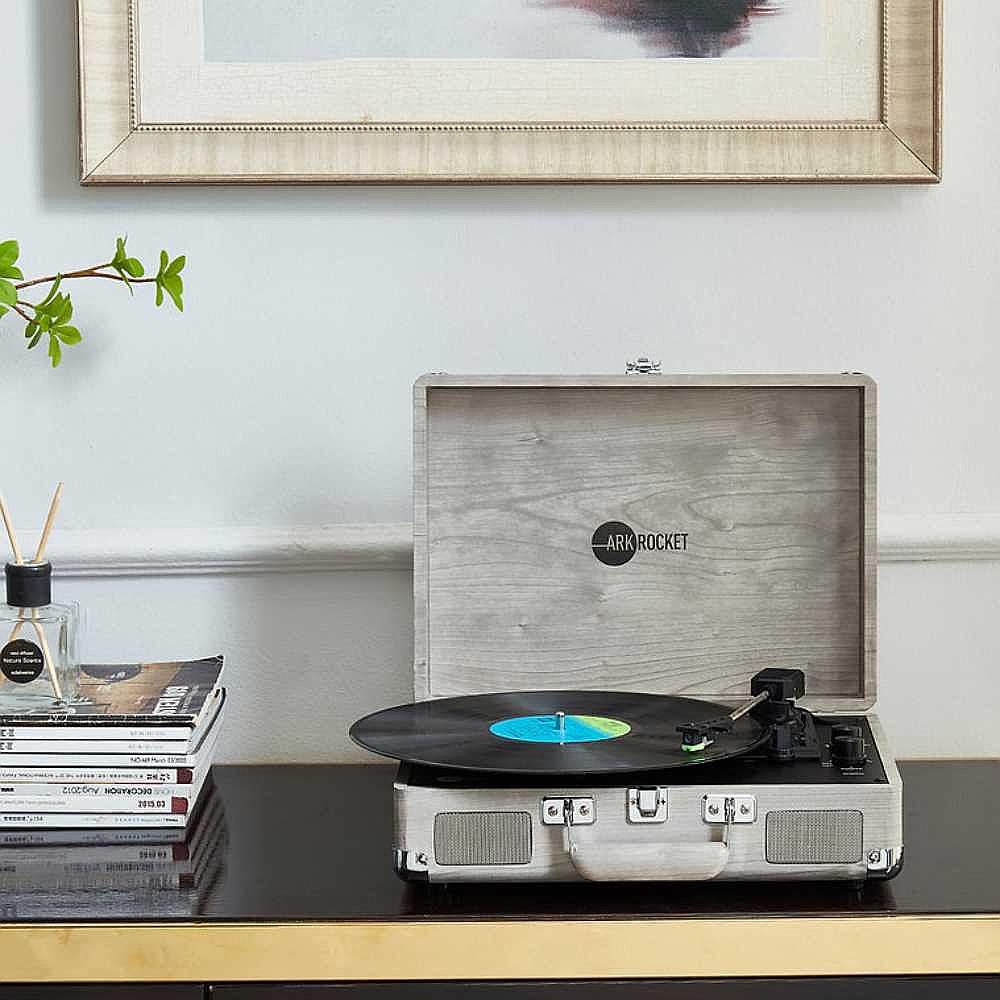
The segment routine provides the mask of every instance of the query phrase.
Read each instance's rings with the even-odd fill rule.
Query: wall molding
[[[966,514],[881,514],[879,522],[879,562],[970,561],[1000,560],[1000,513],[970,513]]]
[[[385,523],[294,527],[216,527],[193,530],[183,528],[153,531],[136,529],[109,531],[65,530],[54,534],[48,553],[59,576],[90,577],[187,575],[364,570],[408,570],[412,565],[412,529],[410,523]]]
[[[60,577],[108,577],[376,570],[408,570],[412,565],[411,525],[407,522],[296,527],[210,527],[191,529],[63,530],[54,535],[49,553]],[[1000,560],[1000,514],[918,515],[881,515],[879,529],[879,560],[884,563],[911,562]]]

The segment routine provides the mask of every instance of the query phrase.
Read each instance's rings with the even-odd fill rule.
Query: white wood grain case
[[[824,376],[425,376],[415,385],[414,522],[415,695],[420,699],[495,691],[558,688],[630,690],[736,701],[748,692],[750,676],[766,666],[803,668],[807,677],[806,707],[825,712],[870,709],[876,698],[876,528],[875,383],[864,375]],[[596,529],[618,521],[635,533],[637,552],[623,565],[605,565],[591,547]]]

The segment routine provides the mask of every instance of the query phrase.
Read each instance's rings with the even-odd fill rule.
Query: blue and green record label
[[[506,740],[531,743],[553,743],[557,744],[588,743],[618,738],[630,732],[632,726],[622,721],[604,717],[585,715],[564,715],[562,731],[557,715],[552,714],[516,717],[500,720],[490,725],[490,733]]]

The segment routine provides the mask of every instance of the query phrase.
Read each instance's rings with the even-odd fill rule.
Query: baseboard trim
[[[149,531],[136,529],[115,531],[63,530],[54,535],[49,554],[60,576],[91,577],[195,575],[283,572],[319,572],[369,570],[408,570],[412,565],[412,529],[409,523],[379,523],[277,528],[273,527],[227,527]],[[1000,560],[1000,515],[883,515],[879,527],[879,560],[886,563],[909,562]]]

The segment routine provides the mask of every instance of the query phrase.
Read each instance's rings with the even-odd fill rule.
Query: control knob
[[[865,743],[861,726],[846,724],[840,724],[832,727],[830,749],[831,759],[834,765],[841,768],[861,767],[866,761]]]

